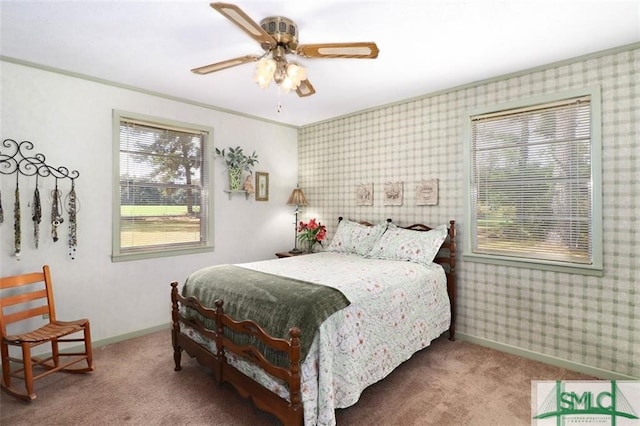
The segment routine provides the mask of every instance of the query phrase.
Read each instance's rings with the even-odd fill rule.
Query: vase
[[[240,168],[230,168],[228,172],[229,176],[229,182],[230,190],[234,191],[243,189],[242,188],[242,169]]]
[[[305,244],[304,251],[307,253],[313,253],[313,248],[316,242],[316,241],[309,240],[305,242]]]

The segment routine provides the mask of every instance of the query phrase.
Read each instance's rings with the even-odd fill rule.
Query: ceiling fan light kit
[[[298,29],[296,24],[290,19],[278,16],[268,17],[262,20],[259,25],[237,6],[233,4],[216,2],[209,5],[232,22],[260,44],[265,53],[260,56],[256,55],[247,55],[191,69],[193,73],[203,75],[251,62],[258,62],[253,80],[263,89],[269,87],[272,80],[286,92],[293,90],[301,97],[313,95],[316,91],[307,78],[306,69],[297,63],[287,61],[286,54],[295,54],[305,58],[342,58],[373,59],[378,56],[379,51],[375,43],[369,42],[310,44],[298,45]]]
[[[300,85],[303,80],[306,80],[306,72],[305,68],[293,62],[288,63],[284,55],[284,50],[280,45],[272,51],[272,57],[259,60],[253,80],[262,88],[267,88],[272,80],[278,85],[287,93],[291,90],[296,90]]]

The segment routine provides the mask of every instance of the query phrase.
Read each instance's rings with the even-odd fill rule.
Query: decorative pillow
[[[384,233],[387,228],[387,223],[370,226],[365,225],[349,220],[343,219],[339,224],[336,233],[326,251],[357,254],[363,256],[367,254],[371,249],[380,236]]]
[[[377,240],[374,246],[366,257],[390,260],[412,261],[417,263],[428,264],[432,263],[447,235],[448,231],[446,225],[441,225],[436,228],[425,232],[389,226],[385,233]]]

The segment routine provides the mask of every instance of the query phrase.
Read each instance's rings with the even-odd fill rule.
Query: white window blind
[[[208,206],[208,181],[205,151],[206,132],[195,129],[182,128],[121,117],[119,124],[119,192],[120,198],[119,243],[118,254],[159,252],[203,247],[207,246]]]
[[[580,97],[531,107],[471,116],[471,201],[471,249],[473,253],[590,266],[593,262],[593,178],[591,120],[591,96]]]

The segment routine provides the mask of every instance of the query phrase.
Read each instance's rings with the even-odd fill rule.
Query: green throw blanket
[[[290,328],[297,326],[301,331],[301,363],[305,359],[317,330],[324,320],[337,311],[349,305],[349,301],[340,291],[333,288],[289,278],[252,270],[234,265],[219,265],[202,269],[192,274],[187,280],[182,292],[185,297],[194,296],[206,307],[215,308],[214,303],[216,299],[224,300],[224,312],[236,320],[250,319],[258,323],[270,336],[288,339]],[[288,367],[289,358],[275,351],[266,351],[267,359],[280,366]],[[240,344],[248,344],[246,336],[240,341],[237,336],[229,336]],[[215,329],[212,323],[206,325]]]

